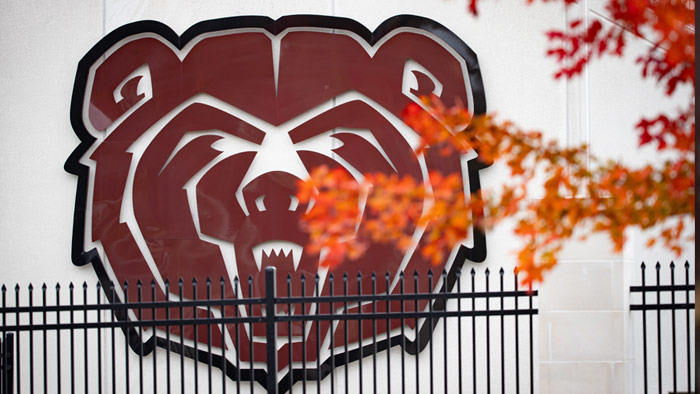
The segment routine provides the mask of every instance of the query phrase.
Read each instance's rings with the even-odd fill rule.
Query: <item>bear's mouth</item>
[[[296,271],[300,263],[303,252],[303,246],[290,241],[280,240],[273,240],[260,243],[252,247],[252,251],[255,262],[259,270],[264,266],[286,266],[291,263]]]

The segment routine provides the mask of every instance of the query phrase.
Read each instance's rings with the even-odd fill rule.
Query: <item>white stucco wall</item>
[[[564,144],[589,143],[594,154],[635,164],[658,159],[652,150],[638,150],[634,123],[644,114],[649,116],[684,103],[689,91],[679,91],[671,100],[651,81],[640,81],[635,57],[649,47],[647,42],[631,39],[627,57],[595,62],[582,77],[570,81],[554,80],[555,61],[543,57],[547,46],[544,31],[563,27],[568,17],[601,18],[603,0],[584,0],[566,13],[561,5],[539,4],[524,6],[525,1],[506,0],[483,2],[478,19],[467,15],[465,0],[368,0],[206,1],[181,0],[137,1],[98,0],[68,1],[5,1],[0,6],[0,90],[0,270],[0,283],[12,284],[96,281],[91,267],[75,267],[70,261],[70,252],[76,177],[63,171],[63,164],[78,142],[69,122],[69,107],[77,63],[98,40],[117,27],[133,21],[151,19],[163,22],[179,33],[201,20],[238,15],[264,15],[274,18],[291,14],[318,14],[350,17],[372,30],[389,17],[399,14],[414,14],[437,20],[462,38],[478,55],[485,87],[488,108],[526,128],[536,128]],[[644,248],[647,235],[632,231],[623,254],[615,254],[605,236],[592,236],[584,243],[574,243],[562,254],[562,261],[540,288],[538,325],[536,333],[537,387],[540,393],[631,393],[639,391],[638,354],[634,352],[635,323],[628,309],[630,284],[638,284],[640,261],[669,261],[673,256],[661,249]],[[484,267],[513,269],[515,241],[507,223],[487,234],[488,257]],[[482,173],[482,187],[497,187],[507,175],[497,164]],[[681,260],[689,259],[694,269],[694,245],[689,245]]]

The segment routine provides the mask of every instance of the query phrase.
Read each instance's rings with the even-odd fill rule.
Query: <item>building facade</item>
[[[693,92],[679,90],[670,98],[651,80],[642,79],[635,59],[652,45],[644,40],[630,38],[625,56],[594,61],[581,76],[570,80],[552,78],[558,65],[545,55],[548,46],[544,33],[553,28],[564,28],[569,20],[580,18],[610,23],[600,1],[583,0],[565,10],[561,5],[507,1],[484,2],[476,19],[466,12],[466,2],[457,0],[355,1],[332,0],[239,2],[221,1],[134,1],[98,0],[69,2],[15,1],[0,5],[3,59],[0,63],[3,110],[0,119],[0,223],[0,282],[9,286],[61,282],[96,282],[94,269],[70,263],[77,177],[64,171],[64,163],[80,142],[71,125],[70,108],[78,62],[98,41],[117,28],[136,21],[151,20],[162,22],[179,35],[200,21],[236,16],[257,15],[277,19],[287,15],[310,14],[351,18],[371,31],[391,17],[407,14],[428,18],[446,27],[471,48],[478,57],[488,110],[527,129],[538,129],[562,145],[588,144],[593,155],[633,164],[658,163],[660,159],[652,148],[639,148],[634,124],[644,115],[680,107]],[[640,263],[690,262],[690,277],[695,275],[695,244],[688,244],[680,259],[660,247],[645,247],[649,234],[631,230],[622,253],[615,253],[608,237],[593,233],[584,241],[574,241],[564,249],[559,264],[538,287],[538,315],[534,329],[534,377],[535,393],[637,393],[643,390],[641,315],[633,313],[629,305],[639,303],[629,287],[641,284]],[[465,262],[464,268],[497,272],[502,266],[508,273],[515,267],[515,246],[519,241],[511,235],[512,223],[506,222],[486,233],[487,254],[484,262]],[[481,172],[482,189],[495,189],[509,178],[505,168],[497,163]],[[664,354],[664,389],[672,377],[671,356]],[[678,380],[686,381],[685,367],[679,366]],[[683,269],[677,269],[676,283],[684,282]],[[670,274],[664,268],[661,281],[670,282]],[[482,351],[477,359],[482,365],[486,356]],[[679,337],[685,338],[684,328],[678,328]],[[670,340],[663,339],[666,350],[671,346]],[[495,381],[493,390],[500,391],[500,383]],[[679,339],[679,352],[687,349]],[[354,371],[359,367],[352,363],[347,369]],[[436,331],[434,340],[443,340]]]

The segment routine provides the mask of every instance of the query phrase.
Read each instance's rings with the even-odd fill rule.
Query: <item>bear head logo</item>
[[[301,204],[296,197],[296,185],[319,165],[341,168],[359,181],[364,174],[378,172],[422,179],[428,171],[462,172],[466,193],[479,191],[478,170],[483,167],[476,157],[444,156],[429,149],[417,155],[417,134],[401,121],[401,110],[431,93],[448,105],[462,103],[475,113],[485,112],[485,100],[476,56],[459,38],[434,21],[412,16],[398,16],[385,21],[373,33],[349,19],[315,16],[291,16],[275,20],[259,17],[238,17],[199,23],[180,36],[158,22],[139,22],[117,29],[92,48],[79,64],[72,103],[72,123],[81,143],[66,163],[66,170],[79,176],[74,225],[73,260],[76,265],[92,264],[103,283],[152,283],[156,300],[177,297],[200,299],[207,297],[208,286],[182,286],[179,294],[174,290],[179,279],[213,278],[226,298],[261,297],[264,293],[264,269],[269,266],[277,267],[278,289],[287,289],[287,275],[298,279],[302,274],[311,281],[303,290],[297,283],[289,289],[293,296],[329,295],[328,278],[351,274],[346,286],[349,293],[397,293],[395,276],[400,272],[425,272],[432,266],[420,253],[404,252],[391,244],[373,243],[362,257],[327,268],[319,264],[320,256],[305,249],[310,236],[300,224],[301,216],[313,209],[313,203]],[[328,337],[333,336],[337,347],[363,340],[357,331],[319,321],[320,327],[303,330],[299,324],[280,325],[279,336],[296,338],[278,349],[283,355],[293,346],[296,361],[328,361]],[[232,326],[212,336],[210,344],[226,351],[214,361],[229,364],[229,372],[255,373],[252,361],[264,361],[264,327],[252,327],[234,335]],[[473,229],[469,245],[461,245],[438,270],[453,270],[467,260],[478,263],[486,258],[484,234]],[[184,312],[182,317],[261,314],[263,310],[227,308]],[[389,273],[392,280],[372,284],[353,280],[356,273]],[[433,325],[407,324],[414,337],[429,335]],[[420,291],[433,292],[453,281],[420,282]],[[135,301],[137,295],[118,286],[113,300]],[[192,341],[198,332],[174,328],[169,333]],[[156,329],[154,344],[171,348]],[[376,328],[381,335],[398,327],[383,324]],[[280,356],[279,370],[294,368]],[[413,228],[415,241],[421,245],[421,228]],[[302,308],[281,309],[278,313],[300,313]],[[304,313],[324,312],[308,304]],[[145,311],[143,319],[164,317]],[[349,306],[348,314],[365,306]],[[210,338],[202,331],[199,342]]]

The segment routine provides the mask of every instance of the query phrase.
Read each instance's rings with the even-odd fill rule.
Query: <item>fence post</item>
[[[0,337],[0,394],[4,394],[5,392],[4,385],[5,387],[5,352],[3,344],[4,338],[4,332]]]
[[[275,267],[267,267],[265,271],[265,305],[266,313],[265,317],[266,321],[266,343],[267,365],[267,392],[271,394],[277,394],[278,390],[277,381],[277,350],[276,343],[277,335],[275,310],[276,308],[276,271]]]
[[[0,393],[13,393],[13,379],[14,373],[13,369],[14,347],[14,333],[6,333],[0,342],[0,354],[2,358],[0,366],[0,371],[2,371],[2,376],[0,376],[0,382],[2,382],[2,386],[0,386]]]

